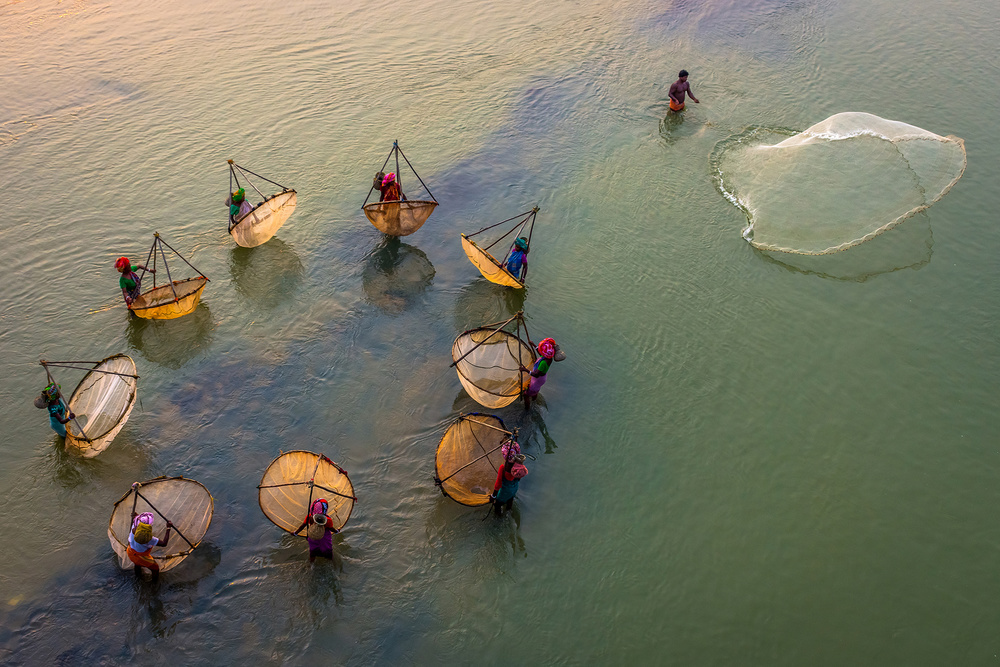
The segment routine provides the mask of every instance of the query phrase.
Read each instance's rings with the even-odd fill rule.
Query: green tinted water
[[[0,655],[14,663],[352,663],[992,664],[998,653],[997,405],[998,347],[997,189],[988,167],[1000,146],[994,12],[978,3],[803,2],[543,3],[528,1],[492,6],[473,3],[252,5],[227,3],[5,5],[0,14],[5,95],[0,96],[0,155],[6,204],[0,248],[3,398],[0,495]],[[754,127],[797,130],[846,110],[864,111],[966,139],[969,170],[948,197],[897,231],[831,260],[808,263],[757,253],[739,236],[746,218],[716,190],[712,159],[722,145]],[[554,335],[570,358],[554,368],[537,409],[498,411],[534,456],[513,517],[495,521],[442,497],[431,483],[435,443],[457,413],[476,409],[448,367],[450,342],[463,329],[510,316],[525,309],[534,339]],[[134,480],[178,473],[202,481],[216,497],[215,518],[203,545],[153,591],[117,569],[105,533],[112,506]],[[141,404],[111,448],[90,462],[64,455],[32,401],[43,381],[37,358],[99,358],[123,350],[139,365]],[[304,545],[268,523],[257,506],[255,485],[279,450],[322,450],[350,471],[360,502],[337,544],[344,568],[308,566]],[[120,307],[113,260],[144,253],[157,230],[211,279],[196,313],[172,322],[129,321]],[[384,240],[359,211],[370,177],[396,138],[442,204],[422,230],[398,243]],[[253,250],[236,248],[224,230],[228,157],[299,190],[299,208],[273,241]],[[526,295],[487,284],[462,254],[457,235],[537,205],[541,206]],[[666,88],[682,66],[702,103],[666,123]]]

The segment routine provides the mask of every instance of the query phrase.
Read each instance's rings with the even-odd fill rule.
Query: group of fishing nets
[[[948,193],[964,172],[967,160],[963,141],[955,136],[941,136],[915,126],[866,113],[850,112],[837,114],[798,133],[755,128],[722,143],[712,158],[721,193],[747,214],[748,224],[743,236],[756,247],[765,250],[810,255],[835,253],[866,242],[930,207]]]

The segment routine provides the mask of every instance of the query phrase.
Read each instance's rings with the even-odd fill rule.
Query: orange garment
[[[130,546],[127,549],[127,555],[134,564],[142,567],[151,568],[159,567],[158,565],[151,555],[151,550],[146,552],[141,553],[136,551]]]
[[[392,182],[382,189],[381,194],[381,201],[397,201],[401,200],[401,191],[398,182]]]
[[[671,111],[677,112],[682,110],[686,107],[684,103],[677,105],[676,101],[672,98],[670,98],[669,103],[669,107]]]

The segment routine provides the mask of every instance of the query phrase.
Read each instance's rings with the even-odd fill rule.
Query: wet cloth
[[[129,269],[123,272],[119,279],[120,287],[127,293],[130,298],[134,299],[138,297],[140,293],[141,281],[140,277],[134,272],[140,267],[137,265],[130,265]]]
[[[544,384],[546,380],[546,374],[553,360],[542,357],[536,361],[530,372],[531,378],[527,391],[527,395],[533,397],[537,395]]]
[[[241,218],[251,211],[252,211],[253,207],[250,202],[244,199],[239,205],[233,204],[230,205],[230,216],[237,220]]]
[[[306,538],[309,546],[310,556],[321,556],[333,559],[333,537],[334,531],[330,525],[329,517],[322,537],[315,539],[311,537],[307,534]],[[310,526],[314,524],[311,514],[306,520],[306,525]]]
[[[398,182],[393,181],[385,185],[381,190],[381,196],[380,201],[398,201],[402,199],[401,192]]]
[[[671,111],[679,112],[685,108],[685,103],[678,104],[672,97],[669,101],[669,106]]]
[[[149,540],[146,544],[140,544],[134,540],[134,527],[129,536],[128,541],[129,543],[126,552],[130,560],[136,565],[144,567],[151,567],[157,565],[151,554],[151,549],[159,544],[158,538],[154,537]]]
[[[516,495],[520,481],[527,473],[527,468],[518,462],[511,465],[505,463],[499,468],[494,488],[497,503],[505,503],[513,499]]]
[[[61,437],[65,437],[67,433],[63,420],[66,418],[66,410],[61,401],[57,401],[48,405],[51,428]]]
[[[513,250],[506,264],[506,270],[517,279],[520,280],[522,266],[526,264],[526,253],[520,250]]]

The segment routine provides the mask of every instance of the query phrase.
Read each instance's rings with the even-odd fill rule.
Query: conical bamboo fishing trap
[[[513,241],[526,235],[528,253],[530,246],[534,225],[539,206],[531,210],[483,228],[471,234],[462,234],[462,247],[469,259],[480,271],[485,278],[494,283],[515,288],[523,288],[527,273],[526,264],[520,276],[515,276],[508,270],[506,265],[513,249]],[[498,260],[490,250],[513,233],[513,237],[502,259]],[[483,246],[471,239],[489,230],[496,230],[491,241],[481,240]]]
[[[538,357],[531,342],[523,314],[520,310],[515,316],[503,322],[484,325],[464,332],[455,339],[452,348],[452,363],[464,388],[472,398],[487,408],[500,408],[508,405],[520,397],[530,383],[530,375],[523,368],[531,368]]]
[[[132,515],[147,512],[154,514],[153,534],[162,541],[165,534],[167,520],[174,525],[167,547],[154,547],[150,553],[162,572],[176,567],[201,543],[210,525],[214,509],[214,500],[208,490],[199,482],[181,477],[170,477],[162,476],[145,482],[137,483],[115,503],[109,523],[108,533],[109,539],[123,569],[131,569],[133,565],[126,552],[132,525]]]
[[[154,233],[154,239],[144,266],[149,266],[152,261],[153,288],[142,293],[129,305],[129,309],[138,316],[149,319],[173,319],[191,313],[197,306],[208,279],[177,251],[161,238],[158,233]],[[168,248],[174,255],[182,260],[197,276],[173,281],[164,247]],[[157,287],[157,266],[158,256],[167,274],[168,283]],[[143,270],[140,281],[147,272]]]
[[[324,455],[302,450],[297,450],[281,454],[268,465],[258,486],[260,507],[267,518],[280,528],[292,534],[304,536],[305,520],[314,501],[321,499],[327,500],[332,529],[341,530],[349,519],[356,501],[353,487],[346,471]]]
[[[251,248],[260,245],[271,239],[280,227],[284,224],[294,211],[297,203],[297,195],[296,191],[251,171],[229,160],[230,182],[230,192],[233,192],[234,181],[238,189],[243,187],[239,175],[243,175],[244,181],[263,199],[248,212],[235,216],[230,215],[228,231],[239,246]],[[282,189],[277,193],[267,196],[249,179],[251,175]]]
[[[503,421],[495,416],[478,413],[471,413],[460,416],[446,431],[436,451],[435,468],[435,484],[440,487],[443,494],[464,505],[471,506],[480,506],[488,503],[495,483],[499,468],[504,462],[502,446],[515,435],[506,429]]]
[[[380,171],[384,172],[391,159],[395,158],[396,180],[401,192],[405,193],[401,179],[399,158],[402,156],[405,163],[427,193],[429,199],[409,199],[402,193],[400,200],[367,203],[375,189],[373,184],[363,205],[364,214],[376,228],[389,236],[406,236],[415,232],[424,224],[436,207],[438,203],[399,147],[397,142],[395,142]]]
[[[55,383],[50,368],[60,368],[86,371],[86,374],[76,387],[67,402],[61,395],[70,413],[76,415],[66,425],[65,449],[90,459],[105,450],[125,425],[137,400],[137,385],[138,377],[134,360],[123,354],[116,354],[98,362],[76,361],[40,361],[50,383]]]

